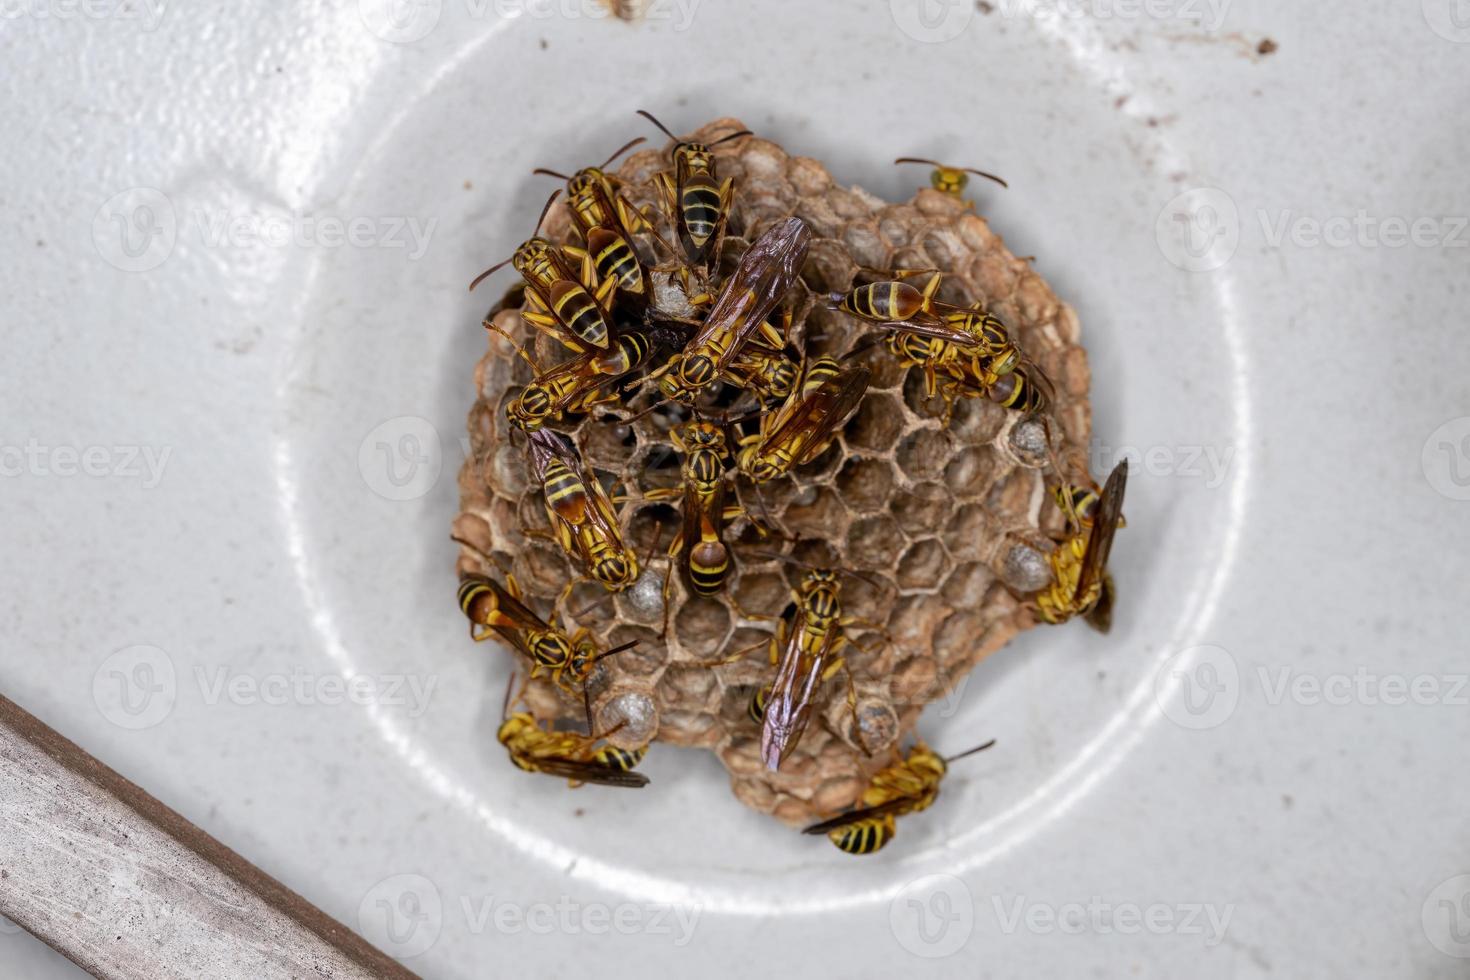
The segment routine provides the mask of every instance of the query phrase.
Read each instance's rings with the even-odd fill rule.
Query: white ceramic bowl
[[[1461,94],[1470,64],[1470,14],[1447,0],[1352,12],[1234,0],[655,2],[636,24],[608,19],[593,0],[369,0],[265,10],[133,5],[86,10],[47,0],[8,8],[5,277],[11,320],[4,418],[7,639],[0,669],[3,690],[412,968],[431,978],[585,973],[952,975],[1455,976],[1470,948],[1470,883],[1457,759],[1470,731],[1463,680],[1470,425],[1464,288],[1470,249]],[[509,658],[469,644],[453,604],[451,520],[483,300],[463,284],[526,235],[549,186],[529,170],[589,162],[646,129],[639,107],[682,129],[728,114],[885,198],[905,197],[925,174],[888,165],[900,153],[939,157],[1003,173],[1012,189],[973,188],[982,213],[1079,311],[1094,373],[1095,473],[1130,456],[1129,523],[1113,554],[1123,598],[1109,638],[1077,627],[1033,631],[981,666],[956,698],[930,710],[921,730],[943,750],[997,737],[998,748],[955,769],[933,811],[903,820],[894,845],[857,860],[740,808],[708,754],[661,749],[648,756],[651,791],[567,790],[512,771],[493,739]],[[71,968],[22,937],[0,933],[0,962],[24,976],[65,976]]]

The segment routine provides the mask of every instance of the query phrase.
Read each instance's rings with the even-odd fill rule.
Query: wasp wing
[[[617,787],[638,788],[645,786],[649,783],[648,777],[642,773],[594,763],[555,757],[537,757],[534,763],[536,771],[548,775],[583,782]]]
[[[802,833],[814,835],[825,834],[861,820],[889,815],[902,815],[910,811],[914,804],[914,798],[903,796],[875,806],[848,811],[832,818],[804,828]]]
[[[726,282],[704,322],[690,342],[690,348],[705,345],[722,332],[730,331],[732,335],[729,343],[724,349],[717,367],[722,370],[764,322],[797,281],[810,244],[811,231],[803,220],[793,217],[767,230],[749,246],[731,277]]]
[[[805,435],[800,451],[793,457],[793,465],[800,465],[810,461],[857,408],[866,392],[872,370],[863,364],[850,368],[827,382],[814,392],[803,394],[799,388],[790,398],[799,400],[789,411],[783,408],[773,421],[770,433],[761,442],[762,449]]]
[[[1099,582],[1104,576],[1114,536],[1121,516],[1128,472],[1128,463],[1125,458],[1113,471],[1109,477],[1093,513],[1093,525],[1084,554],[1077,587],[1074,593],[1074,600],[1082,599],[1094,583]]]
[[[806,632],[806,618],[803,610],[798,606],[766,705],[761,742],[762,760],[769,770],[776,771],[783,760],[797,745],[810,719],[816,691],[837,632],[835,628],[828,631],[820,648],[812,655],[803,650],[802,641]]]

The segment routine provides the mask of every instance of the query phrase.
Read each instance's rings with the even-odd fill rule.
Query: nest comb
[[[942,402],[926,398],[921,370],[902,369],[881,343],[857,356],[874,371],[870,391],[830,448],[792,476],[763,486],[759,502],[745,479],[737,480],[739,499],[758,517],[766,514],[798,540],[760,539],[748,522],[736,520],[729,533],[735,563],[724,596],[694,596],[663,553],[679,521],[675,507],[636,500],[638,491],[677,485],[680,470],[667,433],[674,421],[654,414],[626,425],[588,415],[555,427],[578,444],[589,466],[602,480],[625,479],[635,490],[619,516],[640,559],[662,540],[636,585],[613,597],[593,582],[580,582],[558,609],[561,626],[589,628],[604,649],[636,639],[636,648],[600,662],[587,683],[597,728],[626,749],[657,742],[711,749],[728,769],[737,799],[792,826],[805,824],[856,803],[871,775],[888,763],[927,703],[944,696],[975,665],[1035,621],[1017,597],[1050,581],[1044,558],[1062,516],[1046,501],[1044,471],[1055,457],[1083,472],[1090,430],[1089,373],[1076,316],[963,200],[926,187],[904,204],[889,204],[858,188],[838,187],[823,164],[753,136],[715,147],[719,175],[736,178],[728,248],[738,249],[772,225],[795,214],[814,233],[790,339],[809,356],[847,353],[877,330],[811,300],[850,287],[859,268],[936,268],[945,274],[940,300],[954,304],[986,303],[1055,383],[1050,426],[985,400],[963,399],[945,427]],[[521,439],[513,446],[504,409],[531,379],[530,368],[494,334],[475,372],[475,403],[468,416],[471,452],[459,475],[462,511],[454,524],[459,574],[515,574],[533,608],[545,616],[577,572],[555,545],[534,535],[548,526],[540,491],[530,478]],[[781,616],[804,570],[789,562],[747,555],[750,547],[863,574],[844,577],[843,605],[885,625],[892,642],[875,632],[855,632],[847,654],[859,706],[850,711],[841,679],[830,680],[803,739],[777,773],[766,771],[759,757],[759,728],[746,716],[750,696],[771,677],[767,645],[775,623],[746,615]],[[666,149],[634,153],[616,172],[628,197],[642,207],[656,202],[653,174],[670,166]],[[528,688],[530,710],[543,722],[579,723],[585,708],[540,679]],[[521,321],[514,289],[491,316],[549,364],[567,354]],[[565,207],[556,207],[541,230],[553,242],[576,242]],[[744,126],[722,118],[690,137],[710,144]],[[722,667],[707,663],[748,647],[745,657]]]

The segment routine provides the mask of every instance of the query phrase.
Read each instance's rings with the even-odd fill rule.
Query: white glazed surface
[[[97,18],[58,4],[17,4],[0,39],[8,72],[4,281],[11,322],[3,412],[7,608],[0,689],[425,977],[584,973],[740,975],[771,966],[848,975],[1458,976],[1470,915],[1459,757],[1470,731],[1463,676],[1470,470],[1464,294],[1470,234],[1444,217],[1470,214],[1462,94],[1470,69],[1470,13],[1445,0],[1351,13],[1239,0],[1093,3],[661,2],[636,26],[593,16],[593,4],[367,0],[249,12],[230,6],[138,6]],[[943,750],[997,737],[997,749],[955,768],[934,810],[906,820],[882,854],[855,860],[739,807],[707,754],[655,749],[645,793],[566,789],[510,770],[493,738],[509,658],[469,644],[452,599],[454,484],[485,298],[463,285],[525,236],[550,186],[528,171],[592,161],[647,127],[631,113],[643,106],[681,129],[727,114],[885,198],[906,197],[924,174],[887,165],[899,153],[945,157],[1005,174],[1012,189],[972,188],[982,212],[1079,312],[1093,365],[1097,472],[1137,449],[1114,566],[1123,593],[1114,634],[1038,629],[988,661],[921,728]],[[51,978],[77,972],[24,935],[0,927],[0,974]],[[347,676],[398,685],[361,705],[299,691]],[[1384,218],[1426,219],[1423,245],[1386,246]],[[1430,704],[1390,704],[1392,679],[1434,678]],[[1312,244],[1299,219],[1347,219],[1348,241]],[[68,475],[64,447],[96,447],[92,474]],[[361,220],[357,245],[333,242],[321,219]]]

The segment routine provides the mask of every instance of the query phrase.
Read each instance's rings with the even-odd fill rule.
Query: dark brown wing
[[[549,630],[548,624],[493,579],[485,577],[476,579],[489,588],[495,597],[497,610],[515,623],[517,627],[529,630]]]
[[[876,806],[848,811],[825,821],[804,828],[802,832],[810,835],[824,834],[864,819],[889,815],[901,815],[911,810],[915,801],[912,797],[903,796]]]
[[[690,342],[690,346],[701,346],[722,331],[732,330],[733,336],[718,367],[722,369],[756,331],[796,283],[810,244],[811,231],[803,220],[793,217],[767,230],[749,246],[734,272],[726,282],[704,322]]]
[[[822,645],[813,656],[802,651],[801,639],[805,631],[805,613],[799,606],[792,622],[785,650],[782,654],[766,705],[761,740],[761,757],[768,769],[775,771],[790,751],[796,747],[810,719],[818,686],[838,630],[834,628],[828,631]]]
[[[1093,513],[1093,525],[1084,554],[1074,599],[1081,599],[1094,582],[1098,582],[1104,576],[1112,544],[1122,510],[1128,472],[1128,463],[1125,458],[1113,471],[1109,477]]]
[[[970,332],[951,326],[941,317],[931,314],[921,312],[908,320],[885,322],[878,325],[887,330],[906,331],[923,336],[948,342],[960,347],[968,347],[979,346],[979,341]]]
[[[543,428],[528,434],[528,449],[532,459],[534,473],[538,483],[545,483],[545,469],[553,458],[560,459],[574,475],[582,476],[582,468],[580,455],[564,438],[550,429]]]
[[[1102,589],[1098,599],[1091,609],[1084,615],[1084,621],[1100,633],[1106,634],[1110,631],[1112,623],[1112,615],[1116,594],[1116,587],[1112,575],[1104,571],[1102,582]]]
[[[871,369],[863,364],[848,369],[809,395],[793,394],[801,400],[790,413],[775,422],[771,432],[761,443],[762,449],[791,439],[804,430],[810,433],[799,456],[793,458],[793,466],[807,462],[819,452],[836,429],[843,425],[860,404],[871,377]]]
[[[648,777],[642,773],[594,763],[560,758],[537,757],[534,761],[536,771],[552,776],[601,785],[632,788],[641,788],[649,783]]]

